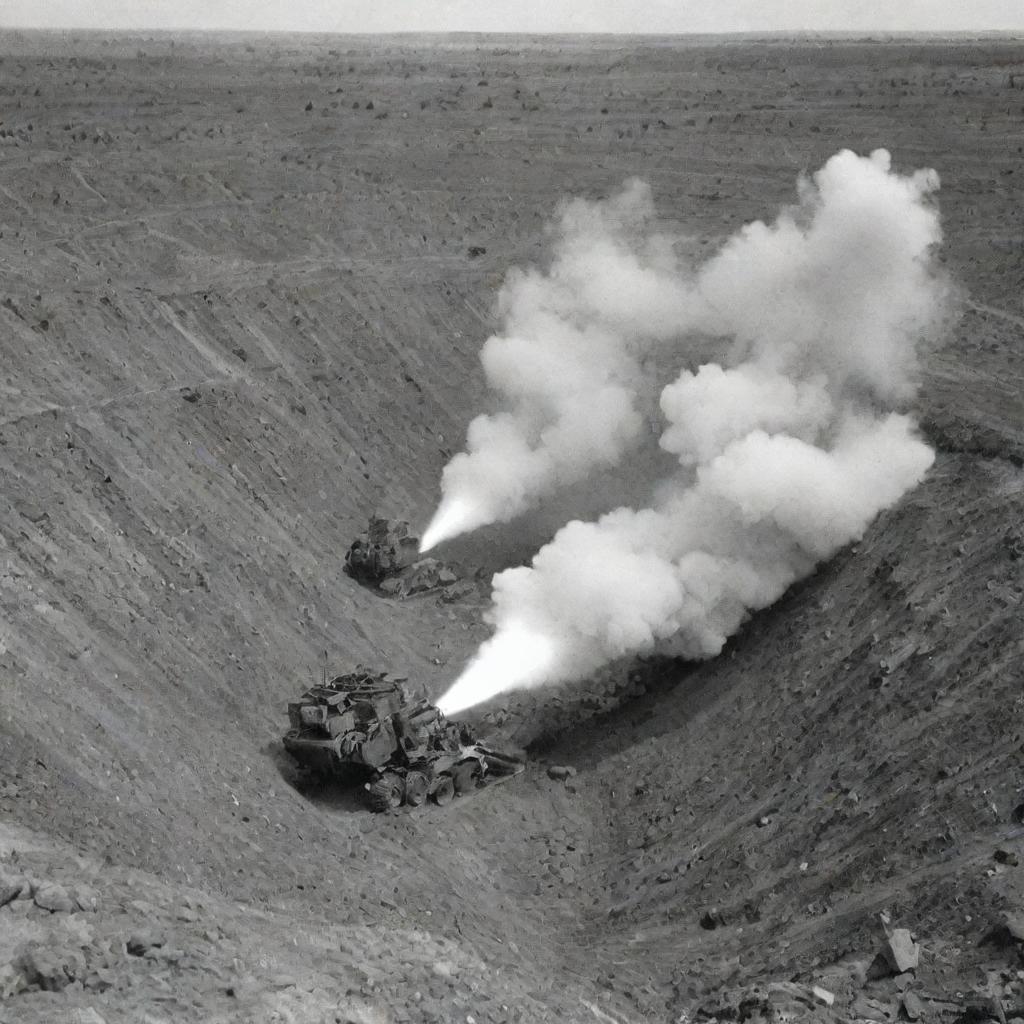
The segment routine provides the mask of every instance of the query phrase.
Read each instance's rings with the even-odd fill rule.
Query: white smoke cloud
[[[689,303],[686,285],[679,279],[670,240],[649,230],[654,213],[649,187],[631,180],[619,195],[604,203],[569,202],[562,210],[553,263],[548,272],[511,272],[498,300],[505,331],[487,340],[480,355],[487,379],[503,405],[502,412],[477,417],[469,426],[466,451],[454,457],[443,472],[441,505],[423,536],[422,551],[459,534],[493,522],[508,521],[533,506],[550,490],[582,480],[592,469],[614,465],[642,439],[650,388],[642,387],[640,359],[654,340],[675,335]]]
[[[703,329],[734,338],[733,364],[748,358],[799,379],[819,371],[827,375],[834,393],[850,388],[861,388],[883,402],[906,401],[914,392],[918,344],[933,331],[943,312],[939,287],[928,256],[942,238],[936,209],[924,200],[939,187],[938,174],[928,169],[904,177],[892,172],[889,153],[879,149],[866,159],[846,150],[833,157],[809,180],[799,181],[800,205],[781,214],[771,226],[758,221],[740,230],[699,273],[697,287],[703,308],[699,315]]]
[[[678,379],[661,392],[660,406],[668,425],[660,439],[662,448],[677,454],[682,465],[693,466],[708,462],[731,442],[759,429],[772,433],[785,432],[811,441],[832,421],[833,404],[825,378],[818,376],[805,380],[795,379],[748,362],[728,371],[715,364],[703,365],[695,374],[684,370]]]
[[[884,150],[865,158],[843,151],[799,187],[799,203],[770,224],[748,224],[702,267],[687,274],[675,265],[664,238],[649,244],[650,198],[634,183],[610,208],[572,204],[563,216],[562,246],[551,273],[511,292],[518,306],[514,322],[535,326],[527,342],[491,338],[502,357],[486,365],[516,402],[510,412],[474,421],[468,455],[457,457],[446,471],[443,501],[461,502],[471,525],[510,517],[553,488],[621,457],[642,439],[635,420],[660,397],[661,447],[678,458],[678,472],[660,484],[644,509],[619,508],[592,523],[570,522],[526,566],[496,574],[490,619],[496,632],[439,704],[450,714],[509,689],[580,677],[622,655],[665,648],[690,657],[713,657],[750,612],[774,602],[788,586],[863,532],[874,517],[922,479],[934,457],[909,418],[890,408],[913,395],[918,349],[943,320],[945,292],[929,261],[941,236],[931,194],[939,185],[934,171],[896,175]],[[653,396],[638,363],[653,344],[668,348],[681,368],[677,379]],[[686,367],[696,332],[719,338],[720,362]],[[614,426],[599,422],[606,406],[587,403],[607,385],[613,367],[616,392]],[[548,308],[557,291],[561,314]],[[623,268],[625,284],[616,284],[615,268]],[[529,309],[530,295],[544,308]],[[531,419],[523,410],[544,409]]]

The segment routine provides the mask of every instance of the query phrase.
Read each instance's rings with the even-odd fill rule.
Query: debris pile
[[[450,565],[433,558],[427,557],[419,560],[401,572],[384,580],[379,588],[385,595],[402,599],[436,592],[442,601],[450,602],[462,599],[478,593],[475,581],[461,579],[457,570]]]
[[[387,596],[402,599],[434,593],[447,603],[463,599],[478,593],[478,579],[464,579],[465,574],[457,568],[432,557],[418,558],[419,540],[410,531],[408,521],[371,516],[367,529],[354,540],[345,556],[345,571],[353,578]]]

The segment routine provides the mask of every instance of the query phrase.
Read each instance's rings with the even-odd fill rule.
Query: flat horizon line
[[[365,39],[387,38],[430,39],[473,38],[510,40],[558,39],[689,40],[735,39],[747,41],[812,40],[829,40],[879,42],[924,39],[937,41],[991,39],[1024,40],[1024,26],[1014,29],[899,29],[812,29],[728,30],[709,32],[638,32],[553,30],[515,31],[459,29],[455,30],[403,30],[343,31],[326,29],[228,28],[184,26],[174,27],[125,27],[0,25],[0,33],[17,33],[55,35],[74,33],[106,37],[148,35],[186,35],[249,38],[305,36]]]

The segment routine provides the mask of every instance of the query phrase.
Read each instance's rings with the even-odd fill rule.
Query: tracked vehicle
[[[374,811],[386,811],[403,805],[418,806],[428,800],[445,806],[456,796],[521,773],[526,765],[516,757],[499,753],[473,741],[467,730],[447,721],[439,709],[424,698],[413,698],[402,681],[360,668],[313,687],[288,706],[290,728],[283,738],[285,748],[299,764],[323,777],[361,785],[366,804]]]
[[[410,535],[408,522],[401,520],[392,520],[371,516],[367,530],[354,540],[345,556],[346,571],[355,578],[369,583],[378,583],[410,566],[418,558],[418,538]]]

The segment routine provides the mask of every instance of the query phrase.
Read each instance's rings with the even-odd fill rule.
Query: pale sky
[[[633,4],[625,0],[0,0],[0,27],[160,29],[217,29],[355,32],[432,31],[676,33],[800,31],[863,31],[867,32],[1024,30],[1024,0],[645,0]]]

